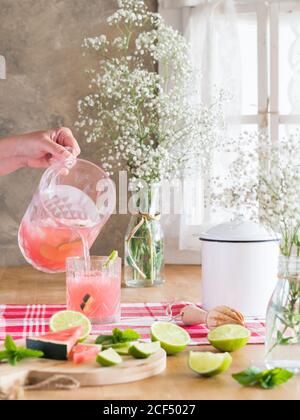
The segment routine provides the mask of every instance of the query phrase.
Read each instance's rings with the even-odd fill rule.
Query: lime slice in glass
[[[166,322],[155,322],[151,327],[151,333],[152,341],[158,341],[161,343],[161,347],[166,351],[168,355],[172,355],[178,353],[182,351],[189,345],[190,341],[190,337],[188,333],[184,329],[180,327],[175,324]]]
[[[99,364],[106,367],[113,366],[120,364],[122,362],[122,358],[120,356],[114,349],[110,348],[99,353],[96,360]]]
[[[208,336],[208,339],[212,346],[218,350],[224,352],[233,352],[238,350],[244,347],[248,342],[251,336],[251,334],[249,330],[241,326],[237,325],[225,325],[217,328],[211,331]]]
[[[135,358],[140,359],[144,359],[149,357],[157,352],[161,348],[160,346],[160,342],[154,342],[152,343],[137,343],[132,345],[129,349],[129,354]]]
[[[73,311],[62,311],[57,313],[51,318],[50,323],[50,328],[52,332],[56,332],[68,329],[74,327],[79,326],[83,326],[83,333],[82,337],[80,337],[79,341],[84,341],[90,335],[92,330],[92,326],[90,320],[84,315],[79,312]]]
[[[189,355],[189,367],[195,372],[205,377],[210,377],[215,376],[224,372],[229,369],[232,363],[232,358],[229,353],[219,354],[212,353],[206,352],[193,352],[191,351]]]

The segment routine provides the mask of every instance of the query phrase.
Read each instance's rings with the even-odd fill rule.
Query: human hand
[[[66,128],[61,128],[56,130],[44,131],[6,138],[0,140],[0,174],[2,175],[10,173],[22,167],[41,168],[46,168],[51,165],[54,161],[64,161],[80,154],[80,148],[70,129]]]

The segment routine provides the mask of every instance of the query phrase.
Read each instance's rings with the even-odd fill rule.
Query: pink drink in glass
[[[121,313],[121,260],[119,257],[106,268],[107,257],[90,257],[90,266],[87,271],[84,258],[74,258],[68,258],[67,263],[67,309],[80,312],[87,316],[94,324],[109,324],[119,322]]]

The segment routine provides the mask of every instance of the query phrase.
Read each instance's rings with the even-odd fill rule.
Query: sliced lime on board
[[[228,370],[232,363],[232,358],[229,353],[219,354],[212,353],[206,352],[193,352],[191,351],[189,355],[189,367],[195,372],[205,377],[210,377],[218,375]]]
[[[159,342],[155,342],[151,343],[136,343],[132,345],[129,349],[129,354],[135,358],[140,359],[144,359],[149,357],[159,351],[161,347]]]
[[[96,360],[98,364],[103,365],[101,366],[107,367],[114,366],[119,364],[122,362],[122,358],[120,356],[114,349],[110,348],[99,353]]]
[[[130,342],[126,342],[128,343],[121,343],[113,344],[110,346],[109,347],[113,348],[120,356],[125,355],[123,356],[129,355],[129,348],[136,343]]]
[[[211,331],[208,336],[208,339],[212,346],[218,350],[224,352],[233,352],[238,350],[244,347],[248,342],[251,336],[251,334],[249,330],[241,326],[237,325],[225,325],[217,328]]]
[[[155,322],[151,327],[151,333],[152,341],[159,341],[162,348],[166,351],[168,355],[173,355],[182,351],[189,345],[190,341],[190,337],[188,333],[184,329],[180,327],[175,324],[166,322]]]
[[[92,330],[92,326],[90,320],[83,314],[79,312],[73,311],[62,311],[55,314],[50,320],[50,328],[52,332],[57,332],[65,330],[74,327],[79,326],[83,326],[83,333],[82,337],[80,337],[79,341],[84,341],[90,335]]]

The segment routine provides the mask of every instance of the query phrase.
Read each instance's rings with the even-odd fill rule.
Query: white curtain
[[[191,45],[191,53],[195,68],[199,71],[202,77],[200,93],[202,103],[211,104],[216,90],[221,89],[228,90],[232,96],[232,100],[226,104],[225,112],[227,117],[228,126],[230,130],[239,129],[237,124],[241,111],[241,60],[237,21],[234,0],[194,0],[195,7],[189,7],[186,14],[185,34]],[[180,249],[200,250],[199,233],[218,221],[218,216],[213,214],[209,206],[204,207],[204,193],[210,193],[209,180],[212,174],[207,168],[199,168],[199,172],[191,179],[186,182],[185,197],[184,201],[189,203],[193,201],[194,205],[187,205],[185,211],[180,220]],[[218,173],[222,173],[222,167],[226,165],[223,157],[220,155],[215,157],[214,168]],[[202,203],[199,212],[199,199]],[[191,0],[186,1],[191,5]]]
[[[240,102],[241,68],[240,49],[236,17],[235,13],[234,0],[159,0],[159,11],[168,23],[185,35],[191,45],[192,58],[196,69],[202,75],[200,92],[202,101],[210,102],[215,87],[227,89],[234,93],[235,99],[228,108],[227,113],[236,117],[240,116]],[[166,239],[166,263],[173,263],[200,264],[199,254],[200,248],[199,234],[214,222],[210,208],[204,208],[204,192],[207,186],[209,174],[203,177],[203,171],[200,167],[198,172],[192,177],[186,177],[184,184],[184,214],[180,216],[172,216],[164,217],[163,221]],[[221,169],[222,163],[215,163]],[[218,161],[223,163],[221,157]]]

